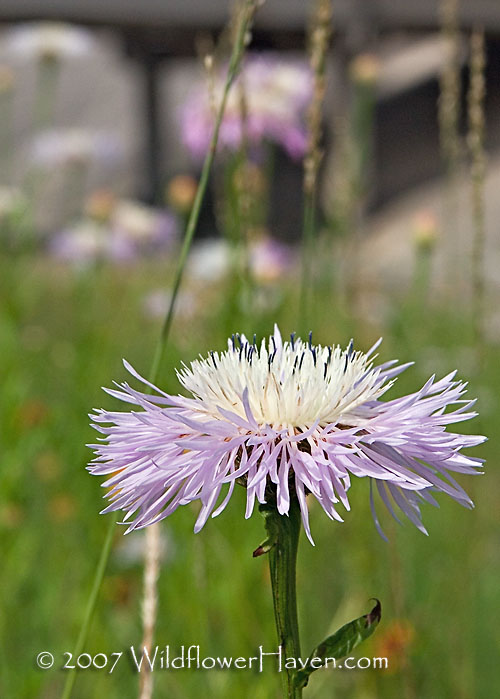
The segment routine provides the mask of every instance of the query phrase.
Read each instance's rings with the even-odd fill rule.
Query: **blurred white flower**
[[[134,259],[136,252],[133,246],[109,228],[91,220],[83,220],[57,234],[50,242],[49,250],[56,258],[82,266],[86,266],[100,260],[109,260],[117,262],[122,262]]]
[[[145,296],[143,300],[143,309],[145,316],[153,320],[164,318],[168,310],[172,296],[172,290],[156,289]],[[194,294],[189,291],[179,291],[176,302],[176,307],[179,314],[183,317],[192,316],[196,310],[196,300]]]
[[[65,58],[76,58],[87,55],[92,49],[94,42],[92,33],[80,27],[69,24],[54,22],[28,22],[7,31],[6,49],[13,54],[26,59],[45,60],[51,59],[58,60]]]
[[[123,238],[140,247],[153,248],[168,248],[176,241],[178,232],[177,220],[169,211],[156,209],[135,201],[123,199],[116,203],[111,215],[111,227]]]
[[[294,251],[290,246],[264,234],[251,242],[248,249],[250,267],[252,275],[258,282],[265,283],[277,281],[292,270],[295,259]],[[232,251],[231,247],[225,239],[213,238],[198,242],[193,246],[188,262],[187,272],[191,279],[206,282],[215,282],[220,280],[230,271]]]
[[[97,130],[71,128],[73,129],[58,129],[43,131],[34,138],[30,151],[30,157],[33,163],[42,168],[62,166],[74,163],[84,163],[97,162],[108,166],[112,166],[121,160],[124,154],[121,142],[112,132]]]
[[[202,241],[196,243],[193,247],[188,260],[187,272],[191,279],[198,281],[211,282],[218,281],[226,275],[230,267],[230,247],[224,239],[213,238]]]
[[[0,189],[0,225],[7,221],[13,216],[25,210],[28,206],[28,202],[25,196],[21,190],[15,187],[1,186]]]

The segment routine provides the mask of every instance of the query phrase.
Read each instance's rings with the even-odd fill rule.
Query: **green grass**
[[[142,296],[172,279],[161,260],[128,269],[102,267],[80,276],[43,258],[0,261],[0,369],[2,376],[1,412],[0,529],[2,555],[0,585],[4,613],[0,619],[0,696],[18,699],[59,697],[64,680],[63,653],[73,649],[107,525],[99,482],[84,470],[91,453],[84,445],[95,439],[86,414],[94,407],[115,405],[99,388],[126,377],[120,360],[125,357],[141,372],[148,372],[160,324],[143,317]],[[382,600],[383,620],[373,636],[354,653],[358,656],[383,655],[390,646],[390,670],[326,671],[314,673],[304,695],[311,699],[491,698],[500,692],[500,681],[493,676],[499,654],[498,581],[500,575],[498,437],[500,374],[496,347],[485,347],[481,363],[473,348],[471,326],[462,314],[419,306],[414,299],[399,299],[387,328],[353,320],[326,294],[316,302],[309,324],[319,342],[347,342],[352,335],[363,350],[384,333],[381,357],[417,361],[398,381],[393,393],[417,390],[433,371],[443,374],[455,367],[470,383],[470,395],[478,395],[481,417],[463,428],[489,435],[490,441],[475,451],[488,460],[485,476],[461,481],[477,502],[472,512],[440,497],[441,509],[426,507],[423,516],[431,536],[425,537],[409,524],[399,527],[383,517],[391,543],[381,541],[370,518],[367,481],[357,480],[351,490],[352,509],[342,524],[331,522],[312,503],[311,516],[316,548],[302,538],[299,554],[298,591],[303,650],[311,649],[329,632],[370,609],[372,595]],[[161,573],[158,643],[179,651],[181,645],[200,645],[202,655],[252,656],[261,644],[268,651],[277,649],[266,557],[252,559],[252,550],[263,540],[263,523],[258,514],[244,521],[244,491],[239,490],[222,516],[210,521],[199,535],[192,534],[197,508],[183,507],[161,525],[167,544]],[[160,381],[169,391],[177,391],[174,367],[208,349],[224,347],[228,332],[268,333],[277,319],[285,333],[294,330],[296,292],[291,283],[278,311],[240,319],[230,294],[201,289],[202,306],[196,318],[176,319]],[[86,650],[90,654],[124,651],[140,642],[141,565],[123,557],[123,546],[142,541],[140,532],[125,538],[117,525],[114,546]],[[279,697],[280,680],[270,667],[262,674],[245,671],[160,671],[155,675],[157,699]],[[89,669],[78,674],[74,695],[78,699],[135,697],[138,678],[128,658],[123,656],[113,674]],[[52,651],[57,663],[51,670],[38,670],[34,661],[38,651]],[[410,630],[401,650],[389,642],[398,623]]]

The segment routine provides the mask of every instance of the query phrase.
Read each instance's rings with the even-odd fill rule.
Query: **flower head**
[[[95,411],[94,427],[106,437],[95,447],[96,457],[89,467],[92,474],[111,476],[104,484],[111,503],[104,511],[125,510],[125,521],[134,516],[129,531],[164,519],[178,507],[199,499],[202,506],[194,529],[199,532],[210,515],[216,516],[226,507],[236,483],[244,483],[247,495],[246,518],[251,515],[255,504],[273,500],[282,516],[289,512],[291,498],[298,498],[305,531],[311,540],[306,496],[314,496],[330,518],[342,521],[338,507],[349,509],[348,491],[352,476],[371,478],[385,505],[394,515],[394,504],[423,532],[419,504],[424,501],[437,505],[432,493],[440,490],[469,508],[473,503],[449,472],[475,474],[482,460],[462,455],[460,449],[481,443],[485,437],[448,433],[445,426],[473,417],[472,402],[461,399],[466,386],[454,380],[454,372],[437,382],[433,376],[418,392],[389,401],[380,400],[406,366],[392,361],[374,367],[374,353],[380,341],[366,353],[354,350],[352,341],[344,351],[338,346],[323,347],[291,336],[290,342],[283,342],[277,326],[273,335],[259,346],[240,335],[229,339],[227,351],[193,361],[178,372],[179,381],[191,397],[170,396],[140,377],[128,363],[124,363],[132,375],[155,391],[155,396],[140,392],[125,383],[108,393],[140,409],[132,412]],[[376,526],[381,530],[371,499]]]

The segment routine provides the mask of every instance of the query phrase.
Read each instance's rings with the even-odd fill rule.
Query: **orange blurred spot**
[[[349,67],[350,76],[353,81],[360,84],[364,84],[368,85],[373,84],[377,81],[380,73],[380,61],[374,54],[366,53],[361,53],[353,59]]]
[[[10,91],[14,85],[15,79],[14,73],[10,67],[6,65],[0,65],[0,94]]]
[[[85,213],[91,218],[103,223],[109,221],[116,203],[115,195],[109,190],[101,189],[95,191],[90,195],[85,203]]]
[[[77,502],[73,497],[67,494],[61,494],[51,498],[48,504],[48,515],[51,520],[58,523],[67,521],[73,518],[77,510]]]
[[[134,587],[130,579],[123,576],[114,575],[112,576],[107,576],[103,583],[103,593],[104,597],[114,604],[121,606],[128,606],[133,598],[134,591]]]
[[[43,423],[49,415],[49,411],[47,405],[41,401],[36,399],[29,399],[20,405],[18,411],[17,418],[19,423],[22,428],[31,428],[39,425]]]
[[[375,655],[388,658],[388,672],[396,672],[406,666],[408,653],[415,637],[415,632],[414,628],[408,620],[393,620],[384,631],[376,636],[375,641],[376,652]]]
[[[13,529],[19,526],[23,521],[25,517],[24,509],[20,505],[13,503],[6,503],[0,510],[0,524],[10,529]]]
[[[439,225],[436,217],[432,211],[428,210],[423,210],[414,217],[413,223],[414,237],[415,243],[419,248],[427,250],[431,249],[437,242],[439,235]]]
[[[61,462],[59,457],[55,452],[49,451],[45,451],[38,455],[34,463],[34,469],[40,480],[46,482],[54,480],[59,476],[61,468]]]
[[[181,213],[186,213],[190,210],[197,192],[198,184],[194,178],[188,175],[179,175],[172,178],[168,184],[166,190],[166,201],[173,209]]]

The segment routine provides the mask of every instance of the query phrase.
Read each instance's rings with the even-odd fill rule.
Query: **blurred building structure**
[[[442,54],[439,48],[440,0],[334,0],[334,59],[333,102],[341,103],[346,97],[346,76],[351,58],[362,51],[373,51],[381,55],[381,70],[375,117],[374,146],[376,191],[372,192],[372,203],[376,205],[388,199],[394,194],[437,174],[440,168],[436,109]],[[142,116],[141,132],[143,156],[141,195],[149,201],[158,200],[161,195],[164,177],[177,169],[172,138],[165,134],[165,125],[178,102],[176,88],[181,82],[174,76],[171,82],[175,89],[167,91],[162,87],[165,72],[174,67],[184,78],[193,72],[183,60],[195,58],[200,36],[216,36],[227,22],[232,3],[227,0],[106,0],[80,0],[74,3],[67,0],[1,0],[0,22],[9,23],[37,20],[68,21],[113,32],[122,43],[125,53],[139,68],[141,78],[136,96]],[[303,51],[312,3],[301,0],[267,0],[259,10],[253,34],[253,48]],[[500,115],[500,5],[498,0],[463,1],[459,3],[459,26],[465,32],[476,26],[484,26],[488,39],[489,62],[487,119],[494,125]],[[489,130],[492,142],[500,142],[500,131]]]

